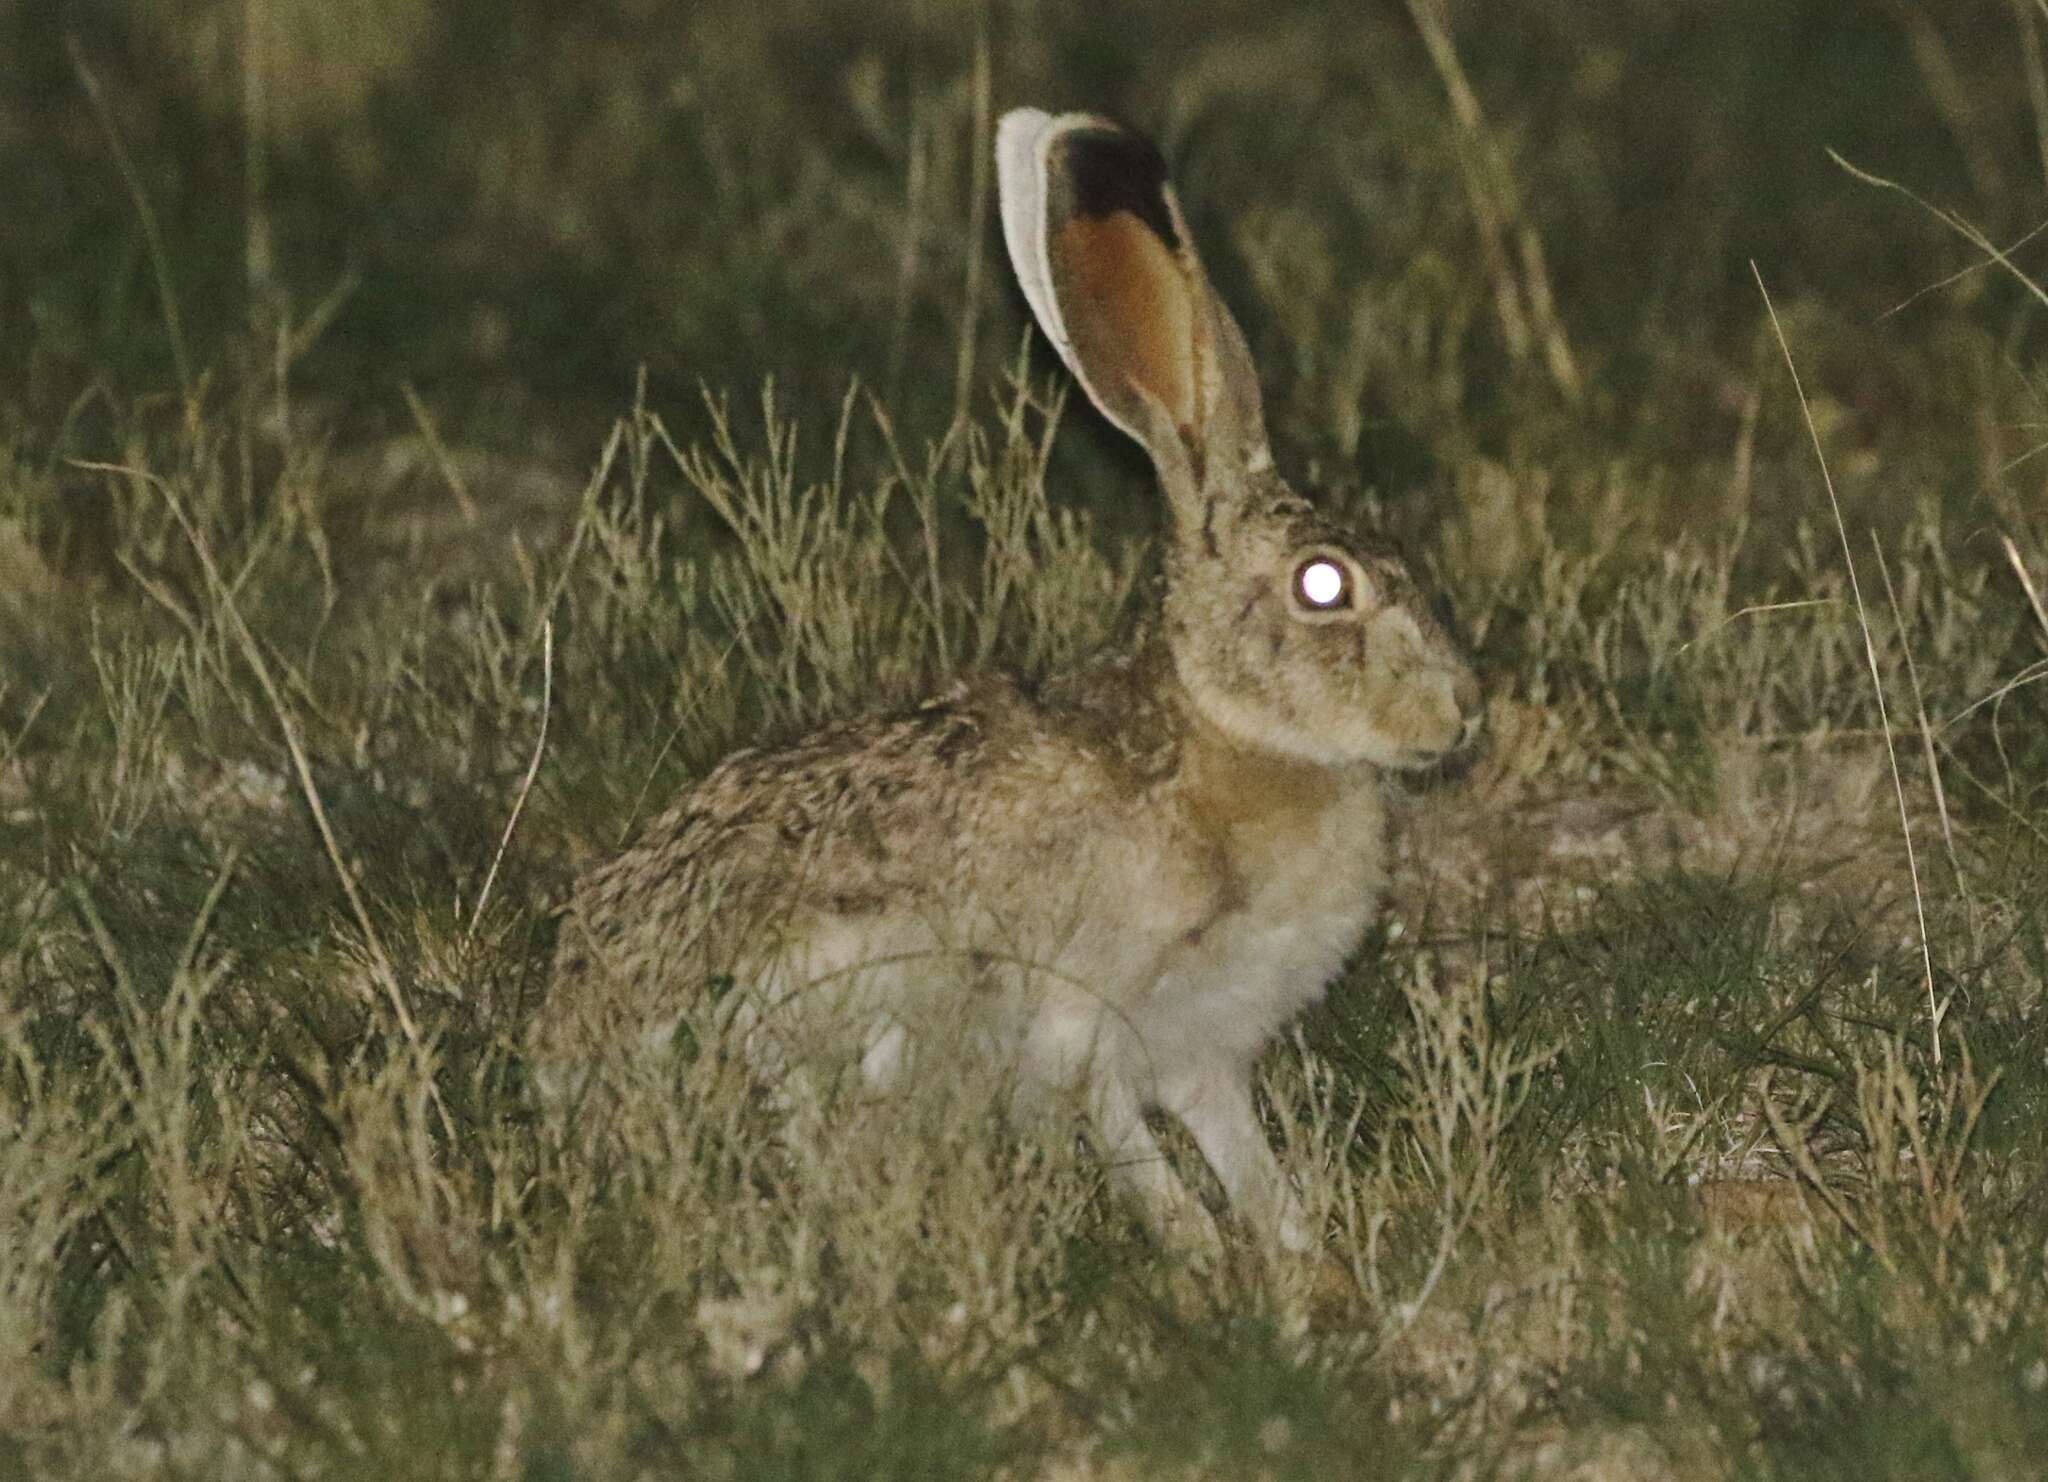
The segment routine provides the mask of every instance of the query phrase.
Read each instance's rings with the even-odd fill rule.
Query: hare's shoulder
[[[1174,697],[1171,656],[1155,631],[1143,629],[1125,644],[1100,653],[1089,662],[1049,683],[1042,698],[1053,726],[1073,745],[1088,754],[1121,788],[1135,792],[1152,789],[1178,771],[1189,725]]]

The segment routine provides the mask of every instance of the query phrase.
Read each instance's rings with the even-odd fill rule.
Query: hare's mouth
[[[1432,761],[1417,769],[1415,774],[1425,785],[1452,784],[1464,781],[1474,769],[1482,748],[1475,744],[1462,744],[1450,751],[1440,754]]]
[[[1463,748],[1454,747],[1437,749],[1415,748],[1403,748],[1393,759],[1389,769],[1405,773],[1419,773],[1432,771],[1447,764],[1459,755]]]
[[[1407,774],[1421,774],[1425,780],[1459,781],[1470,772],[1483,747],[1483,714],[1476,711],[1466,717],[1458,735],[1446,744],[1434,746],[1407,746],[1400,749],[1392,764],[1393,769]]]
[[[1469,776],[1485,748],[1482,730],[1474,725],[1449,747],[1432,749],[1412,748],[1395,768],[1422,786],[1457,783]]]

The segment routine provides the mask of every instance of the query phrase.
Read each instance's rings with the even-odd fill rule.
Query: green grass
[[[2017,9],[1735,5],[1460,17],[1452,36],[1487,123],[1462,136],[1408,10],[1303,4],[1277,20],[1206,2],[1093,20],[994,6],[504,6],[491,23],[398,1],[356,52],[283,0],[249,9],[280,28],[253,212],[239,7],[167,7],[78,24],[109,113],[94,113],[57,31],[0,20],[0,197],[34,203],[0,230],[0,429],[0,1474],[48,1477],[2025,1477],[2048,1471],[2048,758],[2038,672],[2047,635],[2000,543],[2048,582],[2039,476],[2042,326],[2033,248],[1878,316],[1975,259],[1934,217],[1829,165],[1827,145],[2012,241],[2033,224],[2040,151]],[[1255,344],[1283,468],[1399,538],[1455,603],[1493,694],[1493,749],[1470,778],[1418,794],[1385,925],[1263,1074],[1271,1127],[1330,1233],[1325,1261],[1202,1272],[1150,1244],[1070,1139],[1009,1121],[991,1087],[769,1103],[707,1033],[567,1126],[542,1114],[521,1053],[568,884],[728,750],[922,695],[976,665],[1049,673],[1118,632],[1157,574],[1150,475],[1031,345],[976,183],[977,118],[1018,101],[1110,108],[1164,135],[1206,255]],[[1490,268],[1464,166],[1491,149],[1543,249],[1577,390],[1503,316],[1534,275]],[[1868,603],[1869,657],[1808,433],[1747,264],[1755,259],[1785,320]],[[155,260],[108,129],[162,228]],[[176,297],[190,378],[182,384],[158,283]]]

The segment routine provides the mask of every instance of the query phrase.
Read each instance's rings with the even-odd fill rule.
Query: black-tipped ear
[[[1152,434],[1155,408],[1192,452],[1199,434],[1198,387],[1204,350],[1199,297],[1202,284],[1178,221],[1162,157],[1150,142],[1121,131],[1077,128],[1056,142],[1050,178],[1048,258],[1054,295],[1062,306],[1077,361],[1103,409],[1137,436]]]
[[[1101,219],[1126,211],[1149,229],[1172,254],[1181,254],[1187,249],[1164,157],[1150,139],[1124,130],[1107,127],[1072,130],[1064,136],[1064,176],[1074,216]]]
[[[1247,467],[1265,455],[1257,387],[1237,328],[1211,289],[1186,229],[1163,158],[1151,141],[1100,118],[1018,110],[1004,117],[998,136],[999,174],[1006,239],[1022,286],[1040,324],[1103,414],[1148,447],[1169,486],[1202,482],[1202,468],[1218,452]]]

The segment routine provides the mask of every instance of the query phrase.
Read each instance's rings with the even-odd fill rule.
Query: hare
[[[535,1058],[546,1068],[665,1042],[695,996],[729,990],[752,1062],[773,1070],[835,1057],[880,1089],[921,1072],[920,1046],[952,1030],[1013,1073],[1019,1099],[1072,1094],[1087,1116],[1093,1146],[1159,1237],[1214,1243],[1208,1212],[1163,1158],[1146,1116],[1164,1111],[1185,1125],[1241,1220],[1262,1239],[1303,1251],[1318,1241],[1256,1115],[1251,1076],[1262,1046],[1321,993],[1373,922],[1386,864],[1385,773],[1426,767],[1473,742],[1482,696],[1471,667],[1396,554],[1323,518],[1275,472],[1247,342],[1204,274],[1159,151],[1147,140],[1099,117],[1016,109],[1001,119],[997,141],[1001,214],[1008,252],[1034,317],[1098,409],[1149,452],[1172,517],[1161,603],[1130,644],[1035,690],[1003,677],[977,677],[905,714],[839,725],[780,750],[736,753],[694,786],[631,847],[585,875],[566,908],[551,993],[536,1025]]]

